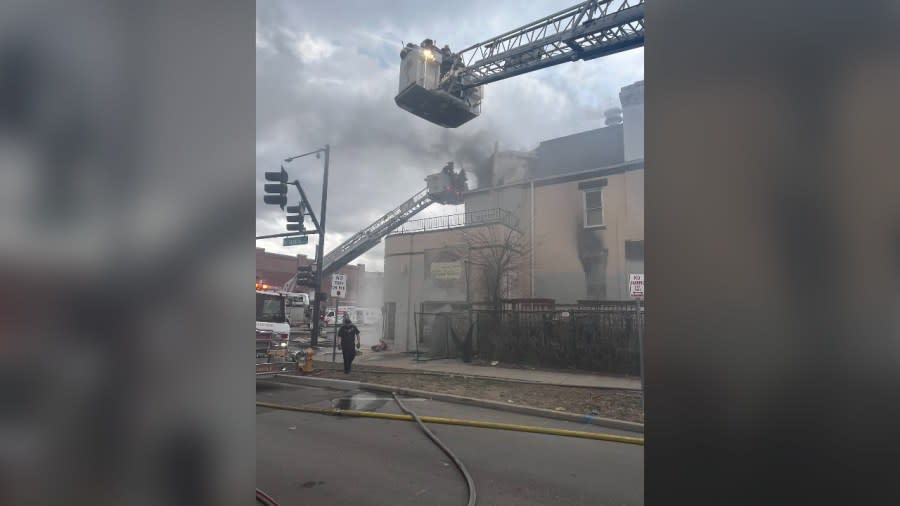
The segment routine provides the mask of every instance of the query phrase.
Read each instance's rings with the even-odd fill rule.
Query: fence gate
[[[449,311],[445,312],[419,312],[415,313],[416,327],[417,355],[423,358],[432,359],[457,358],[462,357],[462,350],[461,345],[468,331],[468,313],[459,311]],[[453,336],[454,332],[458,342]]]
[[[385,340],[393,341],[395,338],[396,310],[396,302],[386,302],[383,310],[382,331],[382,335]]]

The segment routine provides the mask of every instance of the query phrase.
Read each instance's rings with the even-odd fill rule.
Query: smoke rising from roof
[[[444,129],[414,116],[396,106],[401,40],[417,41],[430,37],[456,48],[545,15],[558,7],[549,2],[517,3],[502,1],[488,5],[468,0],[451,4],[436,4],[423,11],[418,4],[402,0],[387,14],[373,18],[372,4],[351,0],[342,15],[336,17],[331,6],[316,3],[258,2],[256,11],[257,235],[284,232],[284,219],[278,207],[261,205],[263,171],[276,170],[284,158],[329,143],[332,148],[328,203],[326,252],[424,187],[424,178],[451,161],[468,172],[470,189],[490,183],[489,164],[494,142],[517,149],[535,147],[541,140],[598,126],[599,118],[584,118],[584,105],[594,102],[593,95],[614,96],[622,84],[642,77],[642,52],[638,49],[591,63],[591,73],[582,72],[578,62],[492,84],[480,118],[457,129]],[[299,178],[317,211],[321,192],[321,161],[309,157],[286,165],[291,176]],[[271,251],[314,256],[314,246],[282,247],[280,240],[258,240],[257,245]],[[358,261],[378,271],[383,262],[383,246],[377,246]],[[419,216],[453,212],[436,205]],[[476,7],[484,16],[457,23]],[[522,19],[511,19],[508,13],[513,12]]]

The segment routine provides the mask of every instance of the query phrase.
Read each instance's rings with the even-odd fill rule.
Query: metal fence
[[[465,339],[469,326],[469,315],[465,312],[443,312],[437,313],[415,312],[416,336],[416,353],[417,357],[428,359],[458,358],[462,357],[462,349],[453,337],[451,329],[459,340]]]
[[[511,228],[517,228],[518,222],[516,216],[504,209],[495,208],[426,218],[409,221],[394,231],[391,235],[413,233],[434,230],[447,229],[485,224],[498,223],[503,224]]]
[[[477,331],[477,350],[479,358],[510,363],[557,368],[575,368],[590,371],[638,375],[640,371],[640,345],[638,331],[642,332],[645,324],[645,310],[639,310],[633,301],[606,301],[596,304],[581,304],[570,306],[556,306],[552,309],[530,311],[502,309],[498,311],[481,309],[474,312]]]

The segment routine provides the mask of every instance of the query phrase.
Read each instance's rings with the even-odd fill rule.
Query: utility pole
[[[320,216],[320,231],[316,254],[316,272],[315,305],[313,309],[313,328],[310,342],[312,348],[317,349],[320,329],[321,299],[322,291],[321,286],[323,281],[322,276],[326,219],[326,209],[329,169],[330,146],[327,143],[324,148],[324,168],[322,194]]]

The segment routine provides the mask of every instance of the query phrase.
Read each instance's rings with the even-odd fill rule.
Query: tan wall
[[[468,258],[465,234],[476,229],[492,229],[499,237],[507,228],[502,224],[489,225],[419,233],[387,236],[385,243],[384,304],[395,304],[394,335],[385,335],[386,339],[393,338],[395,349],[402,351],[413,351],[415,347],[415,313],[421,311],[423,303],[465,303],[467,299],[473,302],[485,301],[486,297],[483,287],[480,268],[463,262],[462,278],[457,282],[438,282],[428,278],[426,271],[426,257],[444,252],[457,252],[462,260]],[[510,287],[509,297],[515,298],[527,296],[527,292],[523,291],[523,281],[519,278],[519,283]]]
[[[643,240],[644,204],[643,190],[644,170],[634,170],[607,176],[553,184],[536,184],[534,188],[535,216],[533,247],[535,280],[533,297],[556,299],[560,303],[570,303],[589,298],[588,287],[583,259],[605,248],[607,252],[606,299],[628,299],[627,284],[629,266],[625,258],[625,241]],[[605,179],[607,183],[603,190],[605,228],[584,229],[584,192],[578,184]],[[526,186],[497,190],[524,192],[523,207],[515,209],[521,218],[522,229],[531,242],[530,208],[531,202],[530,188]],[[522,276],[530,294],[530,268]]]
[[[643,263],[627,262],[625,256],[625,241],[643,239],[643,183],[644,175],[642,169],[599,177],[551,184],[536,184],[534,188],[535,213],[533,246],[534,278],[534,297],[555,299],[559,303],[571,303],[590,298],[620,300],[628,298],[627,283],[629,269],[643,269]],[[425,301],[466,302],[466,292],[458,286],[453,289],[432,286],[426,278],[426,251],[444,248],[465,248],[465,228],[390,236],[385,241],[384,303],[396,303],[395,332],[395,349],[410,351],[414,345],[414,315]],[[503,208],[519,216],[519,229],[531,245],[531,185],[517,185],[474,194],[467,201],[467,210]],[[578,184],[606,179],[606,185],[603,189],[604,227],[584,229],[584,192]],[[510,298],[531,297],[531,257],[523,258],[517,282],[508,294]],[[585,259],[598,254],[603,249],[607,250],[606,271],[590,284],[585,269]],[[476,267],[469,266],[469,301],[484,301],[485,297]],[[598,280],[605,285],[605,294],[596,295]],[[490,227],[505,228],[502,224]]]

